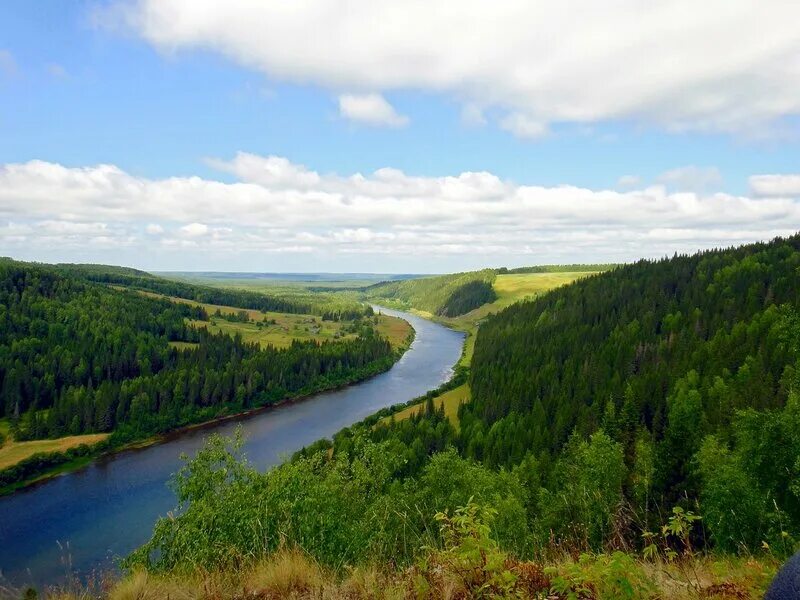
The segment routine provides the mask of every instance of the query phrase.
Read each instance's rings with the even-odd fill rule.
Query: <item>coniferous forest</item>
[[[209,320],[203,308],[147,297],[133,291],[119,290],[75,276],[75,270],[3,261],[0,265],[0,418],[9,417],[17,441],[96,432],[113,432],[112,441],[119,443],[279,401],[352,382],[388,368],[395,356],[388,341],[378,336],[365,319],[356,338],[322,343],[294,341],[288,348],[263,347],[243,342],[241,338],[187,325],[186,319]],[[4,484],[26,471],[22,467],[18,473],[4,473]],[[177,349],[169,342],[191,342]]]
[[[796,551],[800,526],[800,235],[786,239],[614,267],[491,315],[480,325],[471,367],[459,367],[453,379],[421,399],[421,411],[396,421],[390,408],[296,454],[293,460],[267,473],[257,472],[241,455],[241,442],[215,437],[174,479],[180,513],[157,522],[151,541],[123,561],[126,568],[179,574],[197,569],[241,573],[243,566],[295,547],[334,573],[344,565],[395,564],[432,598],[441,592],[441,569],[469,563],[477,578],[458,584],[499,598],[529,590],[574,592],[593,588],[599,597],[658,598],[636,556],[696,567],[700,551],[730,557],[759,555],[778,561]],[[2,348],[3,414],[14,419],[20,437],[112,430],[126,440],[218,414],[224,408],[239,410],[362,376],[391,361],[391,347],[368,328],[354,341],[260,349],[235,338],[186,327],[186,318],[206,319],[202,309],[118,290],[50,268],[10,263],[2,265]],[[472,400],[461,405],[455,421],[433,402],[437,395],[468,383]],[[580,561],[527,581],[523,565],[582,553]],[[197,342],[195,349],[171,349],[169,341]]]
[[[505,553],[524,558],[616,550],[653,557],[695,556],[697,550],[750,555],[767,551],[770,556],[785,557],[796,549],[800,528],[800,384],[798,359],[800,284],[800,236],[767,243],[631,264],[572,284],[492,316],[480,327],[471,372],[462,369],[443,391],[469,381],[473,400],[461,406],[457,426],[427,397],[417,415],[396,421],[382,413],[298,454],[293,462],[265,475],[254,472],[218,439],[178,478],[179,500],[189,510],[176,520],[160,520],[151,541],[127,562],[162,571],[197,563],[211,567],[229,564],[230,556],[260,556],[287,542],[297,544],[326,565],[374,560],[405,564],[418,558],[422,544],[448,544],[431,533],[454,509],[488,507],[492,514],[469,527],[491,522],[492,538]],[[624,554],[600,554],[575,569],[576,577],[586,577],[593,568],[628,585],[639,568]],[[216,482],[213,493],[193,492],[207,478]],[[210,533],[206,527],[210,513],[225,523]],[[504,571],[484,565],[482,577],[490,578]],[[616,592],[598,597],[651,597],[629,593]],[[318,519],[308,512],[311,506],[325,514]]]

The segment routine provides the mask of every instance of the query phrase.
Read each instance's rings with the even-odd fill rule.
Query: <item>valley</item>
[[[370,566],[383,591],[426,584],[438,597],[457,574],[446,561],[435,571],[415,571],[414,561],[444,561],[474,535],[498,566],[475,566],[485,586],[501,577],[516,595],[574,588],[586,580],[605,597],[616,597],[618,579],[634,590],[631,598],[690,597],[671,588],[670,580],[696,590],[733,589],[742,597],[757,596],[794,545],[798,504],[790,486],[776,474],[794,471],[798,366],[798,241],[791,239],[634,264],[500,269],[372,283],[274,284],[238,273],[231,288],[216,278],[212,286],[92,268],[77,288],[126,302],[153,302],[172,324],[162,342],[175,362],[220,345],[242,356],[372,342],[392,359],[366,382],[319,394],[332,379],[311,387],[304,378],[252,406],[274,408],[235,419],[237,409],[248,407],[246,386],[240,400],[197,415],[227,416],[219,423],[165,435],[161,444],[110,456],[79,471],[0,500],[5,520],[0,530],[17,540],[31,519],[47,520],[46,495],[69,493],[79,504],[102,488],[115,503],[105,519],[134,518],[146,531],[155,520],[152,538],[102,533],[57,511],[67,529],[56,535],[84,540],[85,549],[70,552],[79,569],[102,565],[101,548],[116,548],[128,573],[150,573],[145,580],[123,579],[148,594],[164,586],[190,594],[194,584],[180,575],[202,565],[206,583],[293,587],[283,578],[252,584],[250,569],[318,570],[309,590],[346,585],[337,564],[398,564],[396,571]],[[39,582],[52,578],[53,549],[46,549],[49,534],[32,538],[14,564],[36,565]],[[163,486],[179,447],[197,455],[171,479],[179,498],[179,516],[162,517],[172,498]],[[2,421],[8,438],[48,421],[55,406],[39,417]],[[9,454],[24,444],[71,444],[97,432],[5,445]],[[785,455],[768,451],[757,441],[756,431],[783,444]],[[142,508],[136,511],[113,490],[123,482]],[[229,561],[231,554],[253,556],[245,570]],[[103,444],[131,429],[124,419]],[[565,549],[582,552],[577,563],[564,558]],[[779,514],[768,512],[767,502],[777,503]],[[206,515],[214,515],[215,528],[206,527]],[[467,528],[452,538],[447,528]],[[322,518],[309,520],[308,505]],[[279,304],[290,312],[264,309]],[[309,397],[286,405],[282,399]]]

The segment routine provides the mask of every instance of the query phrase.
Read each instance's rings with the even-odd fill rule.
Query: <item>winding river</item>
[[[137,450],[130,450],[103,458],[78,471],[63,475],[0,499],[0,585],[54,584],[73,572],[83,577],[113,568],[115,557],[123,556],[147,540],[157,518],[175,507],[176,500],[166,483],[181,464],[180,455],[196,453],[211,432],[230,435],[241,422],[247,439],[246,452],[249,460],[262,470],[276,464],[295,451],[360,420],[384,407],[408,401],[436,387],[448,379],[461,351],[464,335],[410,314],[381,308],[384,313],[404,318],[414,326],[416,337],[410,349],[390,370],[362,383],[242,418],[176,434],[163,443]]]

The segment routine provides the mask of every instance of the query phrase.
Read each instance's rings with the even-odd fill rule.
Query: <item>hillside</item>
[[[246,288],[242,289],[232,283],[210,285],[214,282],[200,283],[196,280],[169,279],[132,268],[93,264],[65,264],[51,265],[41,264],[40,267],[56,270],[66,276],[92,282],[116,285],[138,290],[143,290],[169,297],[178,297],[201,303],[230,306],[261,311],[302,314],[314,314],[329,320],[350,320],[370,313],[362,304],[353,299],[327,294],[314,294],[297,287],[281,287],[269,286],[257,289]],[[16,261],[5,258],[0,261],[12,264]]]
[[[428,396],[427,408],[396,420],[379,414],[306,451],[268,474],[255,474],[239,456],[236,443],[216,439],[176,480],[184,513],[158,522],[152,541],[131,557],[126,564],[171,577],[190,568],[247,576],[230,562],[233,556],[251,557],[243,564],[270,570],[284,548],[301,547],[326,574],[318,585],[340,586],[342,565],[371,565],[373,579],[415,590],[418,597],[440,597],[447,584],[469,596],[481,588],[489,598],[545,591],[553,597],[643,598],[760,597],[779,561],[796,549],[800,532],[800,503],[796,488],[800,450],[800,389],[798,354],[800,334],[800,237],[633,264],[578,281],[489,317],[479,331],[469,382],[473,401],[460,407],[456,428],[451,409]],[[259,586],[288,585],[286,576],[277,575]]]
[[[85,444],[95,444],[98,451],[180,427],[357,381],[384,370],[397,359],[409,334],[408,329],[395,327],[390,317],[363,317],[324,328],[317,318],[308,315],[283,318],[276,314],[254,323],[245,309],[228,307],[216,317],[195,301],[174,302],[158,296],[91,282],[84,267],[67,268],[2,260],[0,266],[0,419],[12,440],[1,447],[0,489],[28,478],[40,471],[91,452]],[[271,327],[284,327],[287,320],[300,331],[288,343],[272,344],[243,334],[270,335]],[[103,268],[90,269],[92,278],[128,279],[128,275]],[[136,276],[135,280],[162,285],[160,281]],[[29,440],[53,440],[51,444],[33,443]],[[281,342],[292,331],[280,332]],[[231,327],[214,324],[214,318]]]
[[[796,238],[629,265],[551,292],[532,302],[515,305],[486,321],[479,331],[470,380],[473,402],[462,413],[460,446],[464,453],[496,468],[534,461],[544,488],[535,512],[543,514],[542,525],[560,532],[558,521],[587,509],[579,505],[547,506],[547,501],[566,491],[564,453],[575,452],[589,435],[605,435],[609,451],[620,453],[617,491],[636,516],[629,535],[650,525],[656,513],[678,502],[691,507],[699,501],[708,543],[731,550],[743,545],[755,549],[764,541],[782,542],[776,531],[800,529],[800,502],[780,473],[796,473],[800,439],[788,432],[798,429],[798,404],[792,390],[797,389],[798,309],[800,302],[800,239]],[[575,542],[576,535],[594,544],[602,543],[611,531],[612,520],[559,534]]]
[[[443,317],[457,317],[496,299],[496,294],[491,286],[496,276],[493,270],[487,270],[396,281],[383,282],[365,288],[363,292],[367,299],[384,302],[392,306],[404,309],[413,308]]]

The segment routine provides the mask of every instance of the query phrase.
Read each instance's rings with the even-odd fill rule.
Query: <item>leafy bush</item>
[[[541,539],[547,539],[552,535],[571,547],[599,547],[610,537],[614,516],[622,501],[622,488],[626,473],[621,445],[613,440],[601,430],[587,441],[575,436],[568,443],[554,470],[550,489],[542,489],[538,500],[541,518],[538,524]]]
[[[494,473],[451,452],[438,453],[416,478],[397,478],[403,467],[403,458],[389,442],[378,444],[358,439],[352,455],[337,453],[332,459],[324,452],[296,459],[263,474],[252,468],[241,454],[241,436],[232,439],[212,435],[204,448],[179,471],[173,482],[179,504],[173,516],[158,520],[151,540],[124,561],[127,567],[143,567],[159,571],[236,566],[265,555],[284,545],[302,548],[322,564],[336,569],[373,560],[407,563],[413,559],[422,545],[435,545],[438,541],[434,515],[437,511],[452,510],[467,503],[471,496],[497,507],[496,537],[506,548],[521,550],[528,538],[523,488],[511,473]]]
[[[434,590],[440,590],[447,585],[442,579],[452,578],[457,587],[470,597],[477,598],[509,597],[516,586],[517,575],[507,567],[508,558],[491,535],[491,524],[497,514],[497,510],[476,504],[471,498],[466,506],[457,508],[452,515],[447,512],[440,512],[435,515],[443,541],[443,549],[429,548],[420,560],[420,578],[417,585],[418,593],[429,594]]]
[[[630,555],[618,551],[611,554],[582,554],[576,562],[546,569],[545,572],[552,577],[552,590],[560,598],[571,600],[594,598],[624,599],[633,600],[657,597],[653,585],[641,568]]]

